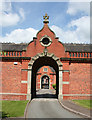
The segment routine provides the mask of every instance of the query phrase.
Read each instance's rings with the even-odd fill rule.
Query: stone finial
[[[44,21],[42,22],[47,23],[49,23],[48,18],[49,20],[49,17],[46,12],[45,16],[43,16]]]

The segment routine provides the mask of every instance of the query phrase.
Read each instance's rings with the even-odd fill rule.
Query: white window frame
[[[40,39],[40,41],[41,45],[47,47],[51,45],[52,41],[50,37],[46,35],[44,36]],[[42,41],[44,38],[48,38],[49,39],[49,43],[47,44],[43,44]]]

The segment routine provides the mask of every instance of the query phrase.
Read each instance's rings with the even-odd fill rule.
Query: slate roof
[[[69,52],[92,52],[92,44],[81,44],[69,43],[65,43],[63,44],[64,46],[66,51]]]
[[[63,43],[64,46],[66,51],[69,52],[92,52],[92,44],[82,44],[68,43]],[[0,43],[0,51],[21,51],[26,50],[28,44],[26,43],[14,44],[16,43]]]
[[[23,43],[19,44],[11,43],[0,43],[0,51],[21,51],[26,50],[27,44]]]

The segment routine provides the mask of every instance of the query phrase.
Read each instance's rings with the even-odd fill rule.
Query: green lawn
[[[92,109],[92,100],[73,100],[74,103],[75,101],[75,103],[80,105],[81,106],[91,109]]]
[[[23,117],[24,115],[24,113],[26,106],[28,102],[29,101],[2,101],[2,117]]]

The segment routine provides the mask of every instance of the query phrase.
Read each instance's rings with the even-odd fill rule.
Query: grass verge
[[[23,117],[24,116],[24,112],[27,104],[29,102],[27,101],[2,101],[2,115],[3,119],[5,117]]]
[[[73,100],[73,102],[83,107],[90,109],[92,109],[92,100]]]

